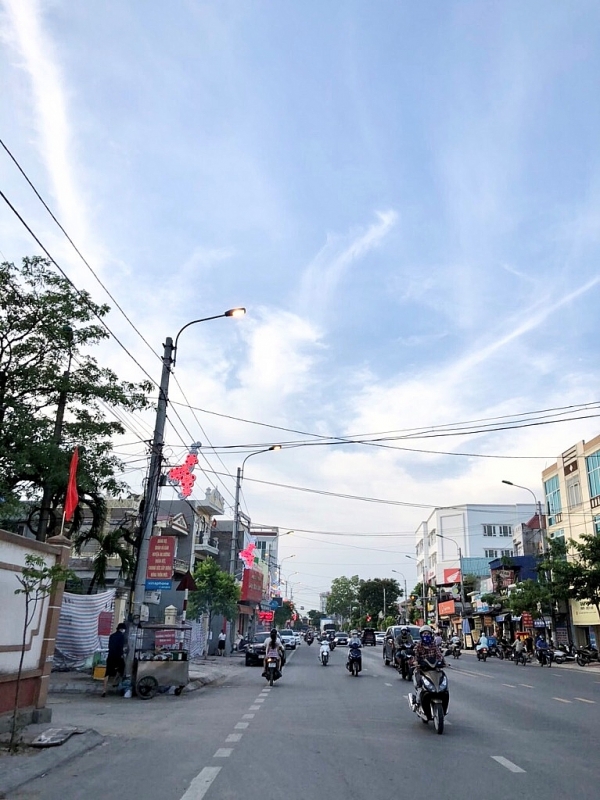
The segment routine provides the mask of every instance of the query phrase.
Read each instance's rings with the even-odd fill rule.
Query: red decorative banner
[[[172,536],[153,536],[150,540],[146,578],[150,580],[171,580],[173,573],[173,566],[175,547],[175,538]]]
[[[100,612],[98,619],[98,636],[109,636],[112,632],[112,628],[113,612],[109,611]]]
[[[461,582],[461,574],[460,569],[454,568],[444,569],[443,574],[444,576],[443,581],[444,585]]]
[[[176,630],[156,630],[155,633],[155,648],[164,647],[173,647],[176,643]]]

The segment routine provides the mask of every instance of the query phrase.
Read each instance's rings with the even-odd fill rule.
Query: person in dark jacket
[[[126,638],[125,634],[126,626],[124,623],[120,623],[114,633],[110,635],[108,645],[108,653],[103,688],[102,697],[105,697],[109,678],[120,678],[124,675],[125,669],[124,650],[125,652]],[[116,680],[113,685],[116,685]]]

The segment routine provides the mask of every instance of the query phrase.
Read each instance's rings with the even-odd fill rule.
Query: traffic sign
[[[279,604],[277,600],[276,599],[272,599],[269,604],[270,609],[274,611],[275,610],[278,608],[279,608]]]

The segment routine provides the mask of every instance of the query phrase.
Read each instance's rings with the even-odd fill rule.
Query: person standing
[[[109,678],[123,677],[125,670],[125,665],[124,654],[126,642],[125,632],[127,627],[124,623],[120,623],[117,627],[116,631],[110,635],[108,645],[108,651],[102,696],[105,697]],[[112,685],[117,685],[114,681]]]
[[[225,651],[226,641],[227,637],[225,631],[221,631],[218,638],[218,647],[217,654],[221,657],[225,655]]]

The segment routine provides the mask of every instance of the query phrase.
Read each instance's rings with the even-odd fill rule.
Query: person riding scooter
[[[319,654],[319,659],[321,663],[326,663],[328,661],[330,652],[330,648],[328,640],[326,638],[322,638],[320,645]],[[327,661],[323,662],[323,659]]]
[[[351,661],[358,661],[358,672],[362,671],[362,657],[361,653],[362,643],[356,632],[354,632],[348,644],[348,656],[346,664],[346,669],[351,670]]]
[[[440,647],[435,644],[433,630],[429,625],[423,625],[419,631],[420,640],[415,645],[413,649],[413,656],[411,660],[411,665],[413,668],[413,682],[417,690],[417,700],[419,696],[422,686],[422,672],[432,669],[438,663],[444,663],[443,653]]]
[[[267,660],[270,658],[277,658],[277,672],[281,675],[283,657],[285,656],[285,649],[276,629],[270,631],[270,638],[265,641],[265,657],[264,659],[265,669],[262,674],[263,677],[267,677],[266,670]]]

